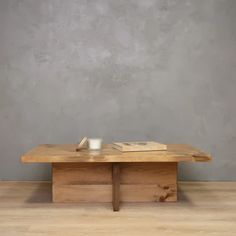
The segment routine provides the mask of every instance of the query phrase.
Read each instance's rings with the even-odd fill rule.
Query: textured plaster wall
[[[159,0],[89,0],[85,1],[81,0],[0,0],[0,180],[38,180],[51,178],[49,165],[20,164],[19,158],[24,152],[40,143],[76,143],[82,136],[103,137],[106,142],[121,140],[158,140],[165,143],[189,143],[213,154],[214,158],[212,163],[180,165],[178,178],[186,180],[236,180],[236,22],[236,1],[232,0]]]

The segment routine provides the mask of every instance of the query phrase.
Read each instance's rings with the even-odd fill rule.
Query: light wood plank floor
[[[65,236],[75,235],[77,236],[84,235],[88,236],[93,235],[99,236],[104,235],[114,236],[119,235],[137,236],[141,235],[182,236],[209,235],[220,236],[236,236],[236,182],[223,182],[219,183],[215,182],[183,182],[179,183],[179,203],[132,204],[122,204],[120,212],[113,212],[110,204],[55,204],[51,203],[50,183],[44,182],[0,182],[0,236],[22,235],[33,236],[50,235]]]

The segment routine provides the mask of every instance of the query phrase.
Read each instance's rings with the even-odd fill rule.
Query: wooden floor
[[[210,235],[219,236],[236,235],[236,182],[224,182],[218,183],[214,182],[185,182],[179,183],[179,202],[175,203],[133,204],[121,204],[120,212],[113,212],[111,204],[56,204],[51,203],[51,187],[50,183],[42,182],[0,182],[0,236],[23,235],[31,236],[50,235],[64,236],[75,235],[77,236],[84,235],[88,236],[93,235],[99,236],[104,235],[114,236],[119,235],[138,236],[159,235],[163,236],[167,235],[175,236],[179,235],[183,236],[188,235]]]

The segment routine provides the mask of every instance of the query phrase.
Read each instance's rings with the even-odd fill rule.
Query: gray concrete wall
[[[46,165],[25,165],[20,163],[19,158],[24,152],[40,143],[74,143],[84,136],[102,136],[106,142],[121,140],[156,140],[166,143],[189,143],[213,154],[214,158],[213,162],[208,164],[185,164],[180,166],[179,178],[186,180],[236,180],[236,94],[236,1],[232,0],[180,0],[159,1],[151,0],[90,0],[57,0],[53,1],[43,0],[0,0],[0,180],[38,180],[50,178],[50,167]]]

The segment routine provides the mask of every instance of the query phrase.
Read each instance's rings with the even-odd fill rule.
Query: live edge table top
[[[201,151],[195,148],[188,145],[182,144],[171,144],[167,145],[167,150],[163,151],[153,151],[131,152],[122,152],[113,148],[111,144],[107,144],[103,146],[102,150],[98,151],[91,151],[86,149],[76,152],[76,144],[63,144],[59,145],[47,144],[43,144],[45,145],[40,145],[34,148],[22,156],[21,160],[24,162],[35,163],[74,162],[136,162],[204,162],[212,160],[210,154]]]

